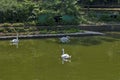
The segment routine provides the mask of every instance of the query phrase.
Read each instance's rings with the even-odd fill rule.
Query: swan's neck
[[[64,49],[62,49],[62,54],[64,54]]]
[[[18,32],[17,35],[16,39],[18,40]]]

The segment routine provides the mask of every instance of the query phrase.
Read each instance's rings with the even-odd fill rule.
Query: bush
[[[14,29],[18,32],[25,32],[25,29],[20,27],[21,28],[19,28]]]
[[[38,29],[35,27],[29,27],[29,31],[31,32],[32,31],[36,31]]]
[[[52,31],[49,33],[53,34],[58,33],[56,31]]]
[[[8,27],[9,28],[5,28],[5,31],[11,33],[9,32],[14,32],[13,29]]]
[[[13,23],[12,26],[15,27],[23,27],[24,25],[24,23]]]
[[[23,22],[32,21],[36,21],[40,14],[41,15],[48,15],[47,19],[45,19],[45,22],[42,22],[38,21],[38,25],[54,25],[56,24],[54,18],[54,16],[59,15],[70,14],[76,16],[78,15],[79,17],[79,10],[80,10],[78,5],[76,3],[78,2],[75,0],[68,0],[64,1],[64,4],[62,1],[54,0],[51,1],[47,0],[46,2],[42,2],[42,0],[37,0],[37,2],[33,0],[1,0],[0,3],[0,23],[8,22],[9,23],[16,23]],[[27,22],[29,23],[25,25],[29,25],[34,26],[37,24],[34,22]],[[64,9],[62,8],[63,6],[61,5],[64,5]],[[15,27],[17,27],[16,24]]]
[[[67,33],[73,33],[81,31],[79,29],[71,28],[71,29],[64,31]]]
[[[0,28],[0,32],[4,32],[4,28]]]
[[[111,21],[112,20],[110,16],[111,15],[105,14],[104,14],[98,19],[101,21]]]
[[[46,25],[52,26],[55,25],[55,21],[53,17],[49,17],[46,22]]]
[[[50,10],[42,10],[39,14],[38,16],[37,25],[44,25],[48,26],[55,25],[55,22],[54,17],[56,13],[54,11]]]
[[[63,15],[62,18],[61,24],[65,25],[69,24],[70,25],[77,25],[78,24],[78,20],[75,16],[71,15]]]
[[[26,26],[36,26],[36,22],[34,21],[30,22],[26,22],[25,25]]]
[[[43,34],[47,33],[48,32],[45,28],[44,30],[40,30],[40,33]]]
[[[1,27],[9,27],[13,26],[9,23],[5,23],[1,24]]]
[[[119,23],[120,21],[120,14],[119,14],[116,19]]]
[[[40,17],[38,21],[37,25],[44,25],[48,26],[55,25],[55,21],[53,17],[52,18],[52,14],[51,16],[47,15],[45,16],[47,17],[42,18]]]

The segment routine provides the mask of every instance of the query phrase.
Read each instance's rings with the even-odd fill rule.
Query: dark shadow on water
[[[102,44],[104,42],[111,42],[118,41],[118,39],[112,37],[104,36],[92,36],[90,37],[77,37],[71,38],[69,43],[62,43],[57,41],[58,44],[71,45],[76,45],[89,46]]]
[[[82,45],[86,46],[97,45],[101,44],[101,42],[98,38],[90,37],[73,37],[69,40],[71,41],[67,43],[62,43],[59,41],[57,41],[58,44],[69,45]]]
[[[59,39],[60,38],[51,38],[45,39],[46,43],[56,43],[62,45],[60,44],[65,45],[77,45],[88,46],[99,45],[103,43],[104,42],[108,42],[112,43],[110,42],[120,41],[120,35],[112,35],[114,34],[110,35],[106,34],[108,35],[102,36],[95,36],[81,37],[72,37],[70,38],[70,42],[66,43],[61,43]]]
[[[75,39],[73,39],[75,38],[71,39],[70,45],[81,45],[86,46],[97,45],[101,44],[101,42],[98,38],[90,37],[80,37]]]
[[[117,39],[110,37],[101,37],[101,40],[106,42],[110,42],[119,41]]]
[[[106,35],[108,36],[116,39],[120,39],[120,32],[118,33],[110,33]]]
[[[87,46],[96,45],[97,45],[101,44],[101,40],[97,39],[99,38],[89,37],[87,37],[80,40],[81,45]]]

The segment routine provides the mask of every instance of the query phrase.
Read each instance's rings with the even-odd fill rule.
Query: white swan
[[[62,53],[61,58],[66,59],[68,59],[72,57],[70,55],[66,53],[67,54],[63,54]]]
[[[60,40],[62,43],[66,43],[70,41],[69,39],[71,38],[68,36],[67,36],[65,37],[60,38]]]
[[[65,64],[63,63],[68,61],[71,62],[70,58],[72,57],[68,54],[64,52],[64,49],[62,49],[62,55],[61,56],[62,60],[62,64]]]
[[[19,41],[18,36],[18,32],[17,35],[16,39],[11,40],[10,42],[13,43],[18,43]]]

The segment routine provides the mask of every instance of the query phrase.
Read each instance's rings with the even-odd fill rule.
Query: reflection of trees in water
[[[78,45],[78,44],[86,46],[98,45],[102,43],[103,42],[114,42],[118,40],[110,37],[105,37],[101,36],[103,37],[99,36],[91,36],[89,37],[78,37],[74,38],[76,37],[69,39],[72,41],[68,44],[71,44],[76,45],[74,44]]]
[[[81,44],[84,45],[88,46],[91,45],[97,45],[101,43],[101,40],[97,37],[85,37],[82,39],[80,39]]]
[[[120,46],[119,42],[115,42],[113,45],[112,44],[108,50],[107,55],[108,55],[110,60],[113,60],[117,62],[120,62]]]
[[[97,45],[101,43],[102,42],[98,39],[100,38],[94,37],[71,37],[70,40],[70,42],[66,44],[69,45],[81,45],[86,46]]]
[[[64,44],[69,45],[80,45],[87,46],[98,45],[104,42],[114,42],[119,40],[116,38],[104,36],[88,36],[86,37],[72,37],[68,38],[70,39],[70,42]],[[53,38],[49,39],[46,39],[46,42],[49,43],[55,43],[62,44],[59,39],[60,38]]]
[[[107,55],[108,55],[110,61],[113,57],[113,52],[112,51],[108,51]]]
[[[113,44],[112,46],[113,52],[118,53],[116,54],[120,53],[120,47],[119,42],[115,42],[114,46]]]

